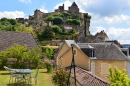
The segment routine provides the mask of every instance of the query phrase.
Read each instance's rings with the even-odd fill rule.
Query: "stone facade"
[[[68,12],[70,12],[74,14],[79,14],[79,9],[76,3],[74,1],[73,4],[67,9],[69,9]],[[58,7],[58,9],[55,9],[55,12],[59,12],[57,11],[61,12],[65,11],[64,7],[64,3],[63,5]]]
[[[24,24],[24,18],[16,18],[16,20],[19,24],[20,23]]]
[[[58,7],[58,9],[55,9],[55,12],[61,11],[60,12],[64,11],[64,3],[63,5]]]
[[[34,19],[44,19],[47,15],[48,17],[48,13],[44,13],[39,10],[36,9],[34,12]]]
[[[74,1],[73,3],[69,8],[69,12],[73,13],[74,14],[78,14],[79,13],[79,9],[76,3]]]

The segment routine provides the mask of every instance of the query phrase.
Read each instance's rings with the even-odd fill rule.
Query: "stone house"
[[[120,69],[126,69],[127,71],[127,73],[130,77],[130,67],[129,56],[127,56],[123,53],[121,48],[120,48],[114,43],[109,43],[105,42],[101,43],[77,43],[73,40],[65,40],[65,41],[59,49],[58,53],[55,58],[55,64],[58,68],[59,66],[66,67],[67,67],[71,65],[72,57],[72,46],[74,51],[74,55],[75,61],[76,66],[78,66],[86,70],[91,72],[97,76],[109,82],[108,75],[109,77],[109,67],[113,67],[115,66],[119,68]],[[72,45],[73,43],[73,46]]]

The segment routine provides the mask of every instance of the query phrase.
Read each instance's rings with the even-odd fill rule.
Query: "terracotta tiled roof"
[[[0,31],[0,50],[3,50],[7,48],[13,46],[11,45],[16,44],[25,45],[26,44],[28,48],[31,48],[37,46],[37,44],[32,34],[28,33],[19,32],[7,31]]]
[[[96,76],[90,72],[83,69],[79,67],[77,67],[75,68],[76,72],[76,79],[81,86],[109,86],[111,85],[107,82]],[[72,72],[73,73],[73,69],[71,70]],[[71,75],[73,76],[73,74]]]

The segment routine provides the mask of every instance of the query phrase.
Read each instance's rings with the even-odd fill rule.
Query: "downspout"
[[[90,57],[90,61],[89,64],[90,62],[89,68],[90,66],[89,71],[91,71],[91,59]]]

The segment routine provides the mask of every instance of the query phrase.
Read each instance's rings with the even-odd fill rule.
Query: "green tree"
[[[42,49],[39,47],[33,47],[33,48],[28,50],[26,54],[25,52],[23,56],[25,57],[23,57],[23,61],[28,61],[30,63],[29,66],[34,65],[32,66],[36,68],[36,66],[37,68],[40,62],[40,60],[42,57]]]
[[[66,17],[70,16],[70,13],[66,12],[63,12],[61,15],[61,17]]]
[[[49,16],[44,19],[46,21],[53,21],[54,19],[54,17],[53,16]]]
[[[60,17],[54,17],[53,24],[57,24],[55,25],[62,24],[63,23],[63,19]]]
[[[0,21],[8,21],[8,19],[4,17],[0,19]]]
[[[125,70],[120,70],[116,67],[112,68],[112,66],[109,70],[110,74],[109,77],[111,84],[111,86],[130,86],[130,78],[128,78],[128,75],[127,75]]]
[[[74,19],[67,19],[66,23],[68,24],[79,25],[80,25],[80,20]]]
[[[52,59],[52,58],[54,54],[54,49],[52,48],[46,48],[46,56],[51,59]]]
[[[31,49],[27,49],[27,46],[26,45],[22,46],[23,45],[14,44],[14,45],[9,48],[8,47],[5,51],[1,51],[0,54],[0,62],[2,62],[2,64],[0,65],[4,66],[2,65],[7,65],[5,61],[7,61],[4,59],[9,58],[17,58],[17,60],[16,64],[11,65],[16,68],[22,68],[27,66],[29,65],[25,65],[22,63],[27,62],[32,63],[33,68],[34,67],[37,67],[41,57],[42,57],[42,51],[39,47],[35,47]]]
[[[13,25],[17,24],[16,19],[11,19],[5,18],[1,18],[0,23],[1,21],[3,25],[8,25],[9,24]]]
[[[54,38],[55,37],[55,33],[51,30],[53,29],[46,27],[48,28],[45,28],[42,34],[43,38]]]
[[[18,24],[16,20],[17,19],[11,19],[3,18],[1,19],[0,20],[0,30],[12,31],[23,32],[32,33],[35,37],[35,34],[32,27],[28,27],[24,24]]]
[[[9,19],[10,24],[13,25],[17,24],[17,23],[16,19]]]
[[[17,24],[19,25],[15,25],[15,31],[20,32],[25,32],[34,34],[34,31],[32,27],[26,27],[26,25],[22,24]]]
[[[72,19],[67,19],[66,23],[68,24],[72,24]]]
[[[62,30],[59,26],[55,25],[52,25],[51,28],[55,33],[61,33],[62,31]]]

